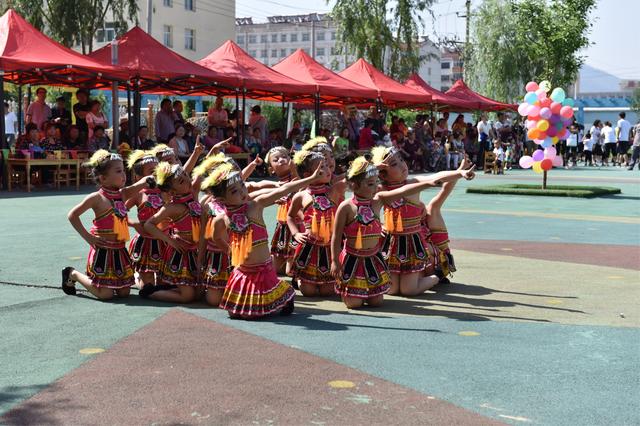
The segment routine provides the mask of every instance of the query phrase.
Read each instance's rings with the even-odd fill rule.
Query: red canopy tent
[[[127,79],[127,72],[120,68],[99,63],[52,40],[37,30],[16,12],[10,8],[0,19],[0,71],[4,72],[3,80],[18,84],[76,85],[106,86],[111,80]]]
[[[156,40],[139,27],[136,26],[120,37],[117,41],[118,65],[129,70],[130,78],[135,79],[139,86],[137,90],[144,91],[186,93],[213,87],[238,87],[241,80],[204,67],[176,53]],[[111,62],[111,46],[107,45],[87,55],[91,58],[108,66]]]
[[[278,72],[261,63],[249,55],[234,42],[228,39],[224,44],[204,58],[198,61],[197,64],[219,73],[239,80],[238,88],[242,90],[245,95],[250,98],[277,101],[283,101],[291,99],[299,99],[305,97],[311,97],[315,90],[314,85],[297,81]]]
[[[463,80],[457,80],[454,84],[445,94],[465,101],[471,104],[474,109],[486,111],[517,110],[517,105],[503,103],[483,96],[473,91],[465,84]]]
[[[389,77],[361,58],[349,67],[339,73],[339,75],[357,84],[376,90],[380,101],[385,105],[394,107],[409,106],[428,104],[431,102],[431,96],[427,94],[409,88]]]
[[[435,110],[446,110],[465,111],[474,109],[472,104],[466,101],[453,96],[450,96],[434,88],[425,82],[417,73],[412,73],[404,84],[405,86],[417,91],[428,94],[432,97],[432,102]]]
[[[342,104],[348,104],[361,103],[367,101],[375,102],[378,95],[377,90],[362,86],[346,79],[321,65],[310,56],[303,49],[298,49],[292,54],[271,68],[282,74],[302,82],[315,85],[315,93],[320,101]]]

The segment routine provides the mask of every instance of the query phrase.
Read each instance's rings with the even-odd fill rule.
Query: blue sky
[[[593,23],[590,37],[593,44],[585,50],[586,63],[621,78],[631,78],[640,79],[640,47],[638,46],[640,22],[640,0],[599,0],[596,10],[592,17]],[[236,15],[243,17],[250,16],[259,21],[265,21],[266,16],[275,15],[301,14],[330,11],[332,0],[328,6],[326,0],[307,0],[295,2],[288,0],[236,0]],[[456,12],[464,12],[465,0],[436,0],[433,9],[436,20],[425,14],[425,35],[433,37],[434,35],[452,37],[457,35],[460,40],[464,40],[465,21],[456,16]],[[472,7],[480,4],[482,0],[472,0]]]

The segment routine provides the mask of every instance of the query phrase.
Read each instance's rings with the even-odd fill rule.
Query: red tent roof
[[[346,79],[321,65],[310,56],[303,49],[298,49],[292,54],[271,68],[287,76],[295,79],[299,81],[315,85],[315,92],[318,93],[323,101],[338,101],[342,103],[357,103],[366,100],[376,101],[377,95],[377,91],[357,84]]]
[[[434,88],[425,82],[417,73],[413,73],[404,84],[405,86],[417,91],[428,94],[432,97],[432,103],[435,104],[438,110],[450,109],[458,111],[465,110],[474,109],[470,103],[466,101],[453,96],[450,96]]]
[[[445,94],[464,100],[473,105],[474,109],[489,111],[497,111],[510,109],[511,110],[517,110],[517,105],[508,104],[496,101],[492,99],[483,96],[473,91],[465,84],[463,80],[457,80],[454,84]]]
[[[417,91],[407,87],[389,77],[361,58],[349,67],[338,74],[343,77],[362,86],[368,87],[377,91],[379,97],[385,105],[391,105],[395,106],[406,105],[426,104],[431,102],[431,96]]]
[[[284,98],[295,99],[312,95],[315,91],[315,86],[298,81],[277,72],[250,56],[233,41],[227,40],[224,44],[196,63],[209,69],[240,80],[239,87],[247,90],[247,97],[276,100],[283,100],[278,95],[284,96]]]
[[[136,26],[120,37],[117,42],[118,48],[118,65],[129,70],[131,78],[140,79],[141,90],[153,88],[162,88],[169,91],[183,92],[198,90],[204,86],[221,85],[231,87],[237,87],[240,82],[237,78],[234,78],[201,66],[166,47],[144,31],[140,27]],[[107,45],[89,54],[89,57],[103,64],[111,64],[111,46]]]
[[[37,30],[15,11],[10,8],[0,19],[0,70],[4,71],[4,79],[15,83],[24,84],[75,85],[79,84],[106,85],[109,79],[127,78],[126,72],[119,68],[101,64],[54,41]]]

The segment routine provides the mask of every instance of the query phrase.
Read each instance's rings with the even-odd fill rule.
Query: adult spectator
[[[597,166],[597,158],[602,156],[603,153],[602,146],[603,137],[602,132],[602,123],[600,119],[596,119],[593,124],[590,130],[591,138],[593,142],[593,152],[592,150],[593,157],[593,161]],[[602,161],[599,162],[602,163]]]
[[[52,109],[51,114],[51,121],[59,127],[62,134],[66,133],[66,129],[71,123],[71,113],[66,107],[66,101],[64,97],[61,96],[56,99],[56,106]]]
[[[38,129],[42,129],[43,124],[49,120],[51,116],[51,110],[45,102],[47,92],[45,88],[41,87],[36,90],[36,100],[29,105],[26,112],[26,124],[33,123],[37,126]]]
[[[354,149],[357,147],[359,136],[360,124],[356,116],[357,112],[357,109],[351,109],[349,110],[345,110],[344,117],[344,121],[343,125],[348,129],[349,133],[348,140],[349,138],[349,149]]]
[[[166,98],[161,101],[160,108],[155,118],[155,132],[158,143],[167,143],[169,140],[169,136],[175,132],[175,123],[171,100]]]
[[[90,101],[90,111],[85,118],[87,123],[88,129],[88,134],[89,140],[91,140],[96,127],[100,127],[104,130],[108,123],[108,121],[105,115],[101,110],[101,102],[97,100]]]
[[[617,123],[616,129],[617,139],[617,145],[618,163],[621,167],[623,164],[628,165],[628,152],[630,145],[630,136],[631,126],[630,122],[626,120],[626,112],[620,112],[619,116],[620,118]]]
[[[41,141],[40,146],[46,151],[53,151],[60,150],[64,149],[64,148],[60,140],[57,136],[57,123],[49,122],[44,124],[45,136]]]
[[[480,151],[481,153],[487,150],[489,142],[489,138],[491,130],[490,126],[487,120],[487,114],[482,112],[481,118],[476,127],[478,135],[478,140],[480,147]]]
[[[390,134],[395,135],[401,131],[400,128],[399,120],[398,116],[392,115],[391,117]]]
[[[218,132],[218,131],[217,127],[213,125],[209,125],[207,132],[207,133],[202,139],[203,144],[207,149],[211,149],[214,145],[220,141],[217,136]]]
[[[292,140],[294,135],[295,136],[299,135],[302,131],[301,127],[301,123],[298,119],[293,122],[293,126],[292,128],[289,132],[287,139]]]
[[[437,139],[448,138],[449,133],[448,126],[446,119],[443,117],[436,122],[435,133],[435,138]]]
[[[101,149],[109,150],[111,147],[111,141],[105,133],[105,128],[99,125],[98,125],[93,128],[92,136],[89,140],[88,144],[88,148],[89,152],[93,153],[98,150]]]
[[[502,111],[497,114],[498,119],[494,125],[494,129],[496,136],[501,142],[506,143],[511,135],[511,128],[509,123],[507,122],[505,114]]]
[[[571,160],[574,166],[577,166],[577,161],[578,143],[581,139],[579,134],[580,130],[576,123],[575,123],[570,126],[569,131],[570,133],[567,139],[567,145],[565,167],[567,169],[572,167]]]
[[[191,153],[188,142],[185,138],[186,133],[186,129],[184,125],[180,123],[176,123],[175,132],[173,138],[169,141],[168,146],[174,149],[174,151],[183,164],[187,161]]]
[[[84,89],[78,89],[75,95],[78,102],[73,106],[73,113],[75,117],[75,122],[80,132],[82,138],[85,139],[88,137],[88,126],[86,120],[86,116],[90,111],[89,98],[89,94],[88,90]]]
[[[633,130],[633,142],[632,161],[627,170],[633,170],[636,163],[639,163],[640,157],[640,117],[638,121]],[[640,163],[639,165],[639,171],[640,169]]]
[[[129,144],[130,146],[129,129],[129,124],[128,119],[129,118],[125,117],[120,119],[119,128],[119,138],[118,140],[120,144],[125,143]]]
[[[268,136],[268,125],[266,117],[261,115],[261,109],[260,105],[255,105],[251,110],[251,114],[249,119],[249,123],[251,130],[252,135],[256,129],[260,129],[260,135],[261,141],[267,140]]]
[[[83,151],[87,150],[86,142],[82,139],[80,130],[77,125],[72,125],[68,127],[67,132],[63,140],[63,144],[66,150],[71,150]]]
[[[359,137],[358,148],[360,150],[367,150],[375,146],[375,141],[373,137],[373,127],[375,122],[373,118],[368,118],[365,120],[364,127],[360,131]]]
[[[184,125],[185,121],[185,120],[183,116],[183,108],[184,110],[183,103],[179,100],[175,100],[173,103],[173,113],[174,123],[178,122]]]
[[[224,101],[222,97],[217,97],[214,105],[208,109],[207,116],[208,122],[210,126],[214,127],[216,132],[215,136],[218,140],[222,140],[224,136],[224,132],[226,128],[229,124],[229,119],[227,111],[223,107],[223,103]]]
[[[5,131],[5,139],[7,147],[11,147],[15,144],[16,140],[17,117],[15,113],[11,110],[9,104],[6,102],[4,102],[4,109]]]
[[[147,150],[151,149],[156,145],[154,141],[148,138],[148,127],[144,125],[139,127],[137,135],[135,139],[134,146],[137,149]]]
[[[616,159],[616,139],[615,132],[610,121],[606,121],[603,128],[601,132],[603,136],[604,147],[603,149],[602,166],[608,166],[609,157],[611,154],[612,161],[612,165],[616,166],[615,165]]]
[[[457,131],[463,140],[466,136],[466,123],[465,123],[463,114],[459,114],[456,118],[453,124],[451,129],[453,133]]]

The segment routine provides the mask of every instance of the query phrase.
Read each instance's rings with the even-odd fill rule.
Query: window
[[[173,5],[173,0],[163,0],[163,5],[167,7],[172,7]]]
[[[332,46],[331,49],[331,55],[335,56],[338,55],[338,51],[336,47],[334,46]]]
[[[287,34],[281,34],[280,37],[280,41],[282,42],[286,42],[287,40]]]
[[[238,35],[236,39],[237,43],[241,45],[243,45],[245,41],[245,39],[244,35]]]
[[[452,79],[455,80],[459,80],[463,78],[463,77],[462,73],[456,73],[452,74]]]
[[[298,40],[298,35],[297,33],[294,33],[290,34],[290,41],[293,42],[297,42]]]
[[[450,69],[451,65],[451,63],[449,62],[442,62],[441,65],[441,69]]]
[[[334,31],[332,32],[331,33],[331,38],[332,42],[334,40],[336,40],[336,32]]]
[[[260,42],[263,43],[267,43],[268,39],[266,34],[262,34],[261,36],[260,34]]]
[[[277,49],[272,49],[271,52],[271,57],[273,58],[277,58]]]
[[[325,54],[325,48],[317,48],[316,50],[317,56],[324,56]]]
[[[275,34],[271,34],[271,41],[272,43],[276,43],[278,42],[278,38],[277,36],[279,35]]]
[[[291,50],[290,48],[290,54],[291,54],[295,53],[296,49],[292,48]]]
[[[168,47],[172,48],[173,47],[172,26],[168,25],[164,25],[163,28],[163,44]]]
[[[249,44],[253,44],[257,43],[257,36],[255,35],[249,35]]]
[[[310,39],[310,34],[308,33],[302,33],[302,41],[304,42],[306,41],[307,43]]]
[[[285,57],[286,56],[286,52],[287,50],[285,49],[281,49],[280,51],[280,55],[281,57]]]
[[[194,51],[196,50],[195,45],[195,30],[191,29],[185,29],[185,49]]]
[[[96,38],[99,43],[112,41],[115,37],[115,26],[113,22],[107,22],[104,26],[96,31]]]
[[[442,75],[441,77],[441,81],[444,82],[449,82],[450,80],[450,76],[448,75]]]
[[[192,11],[196,12],[195,11],[195,0],[185,0],[185,10]]]
[[[267,58],[268,56],[268,50],[266,49],[262,49],[261,52],[260,56],[263,58]]]
[[[463,61],[456,61],[455,63],[454,61],[454,66],[457,67],[463,67],[464,64]]]
[[[257,54],[256,50],[249,50],[249,55],[255,58],[256,56],[256,52]]]
[[[320,41],[324,41],[325,39],[325,33],[323,32],[320,32],[316,33],[316,40]]]
[[[448,86],[442,86],[441,88],[441,92],[445,92],[449,90],[451,88]]]
[[[304,48],[303,51],[308,54],[310,54],[310,50],[308,48]]]

